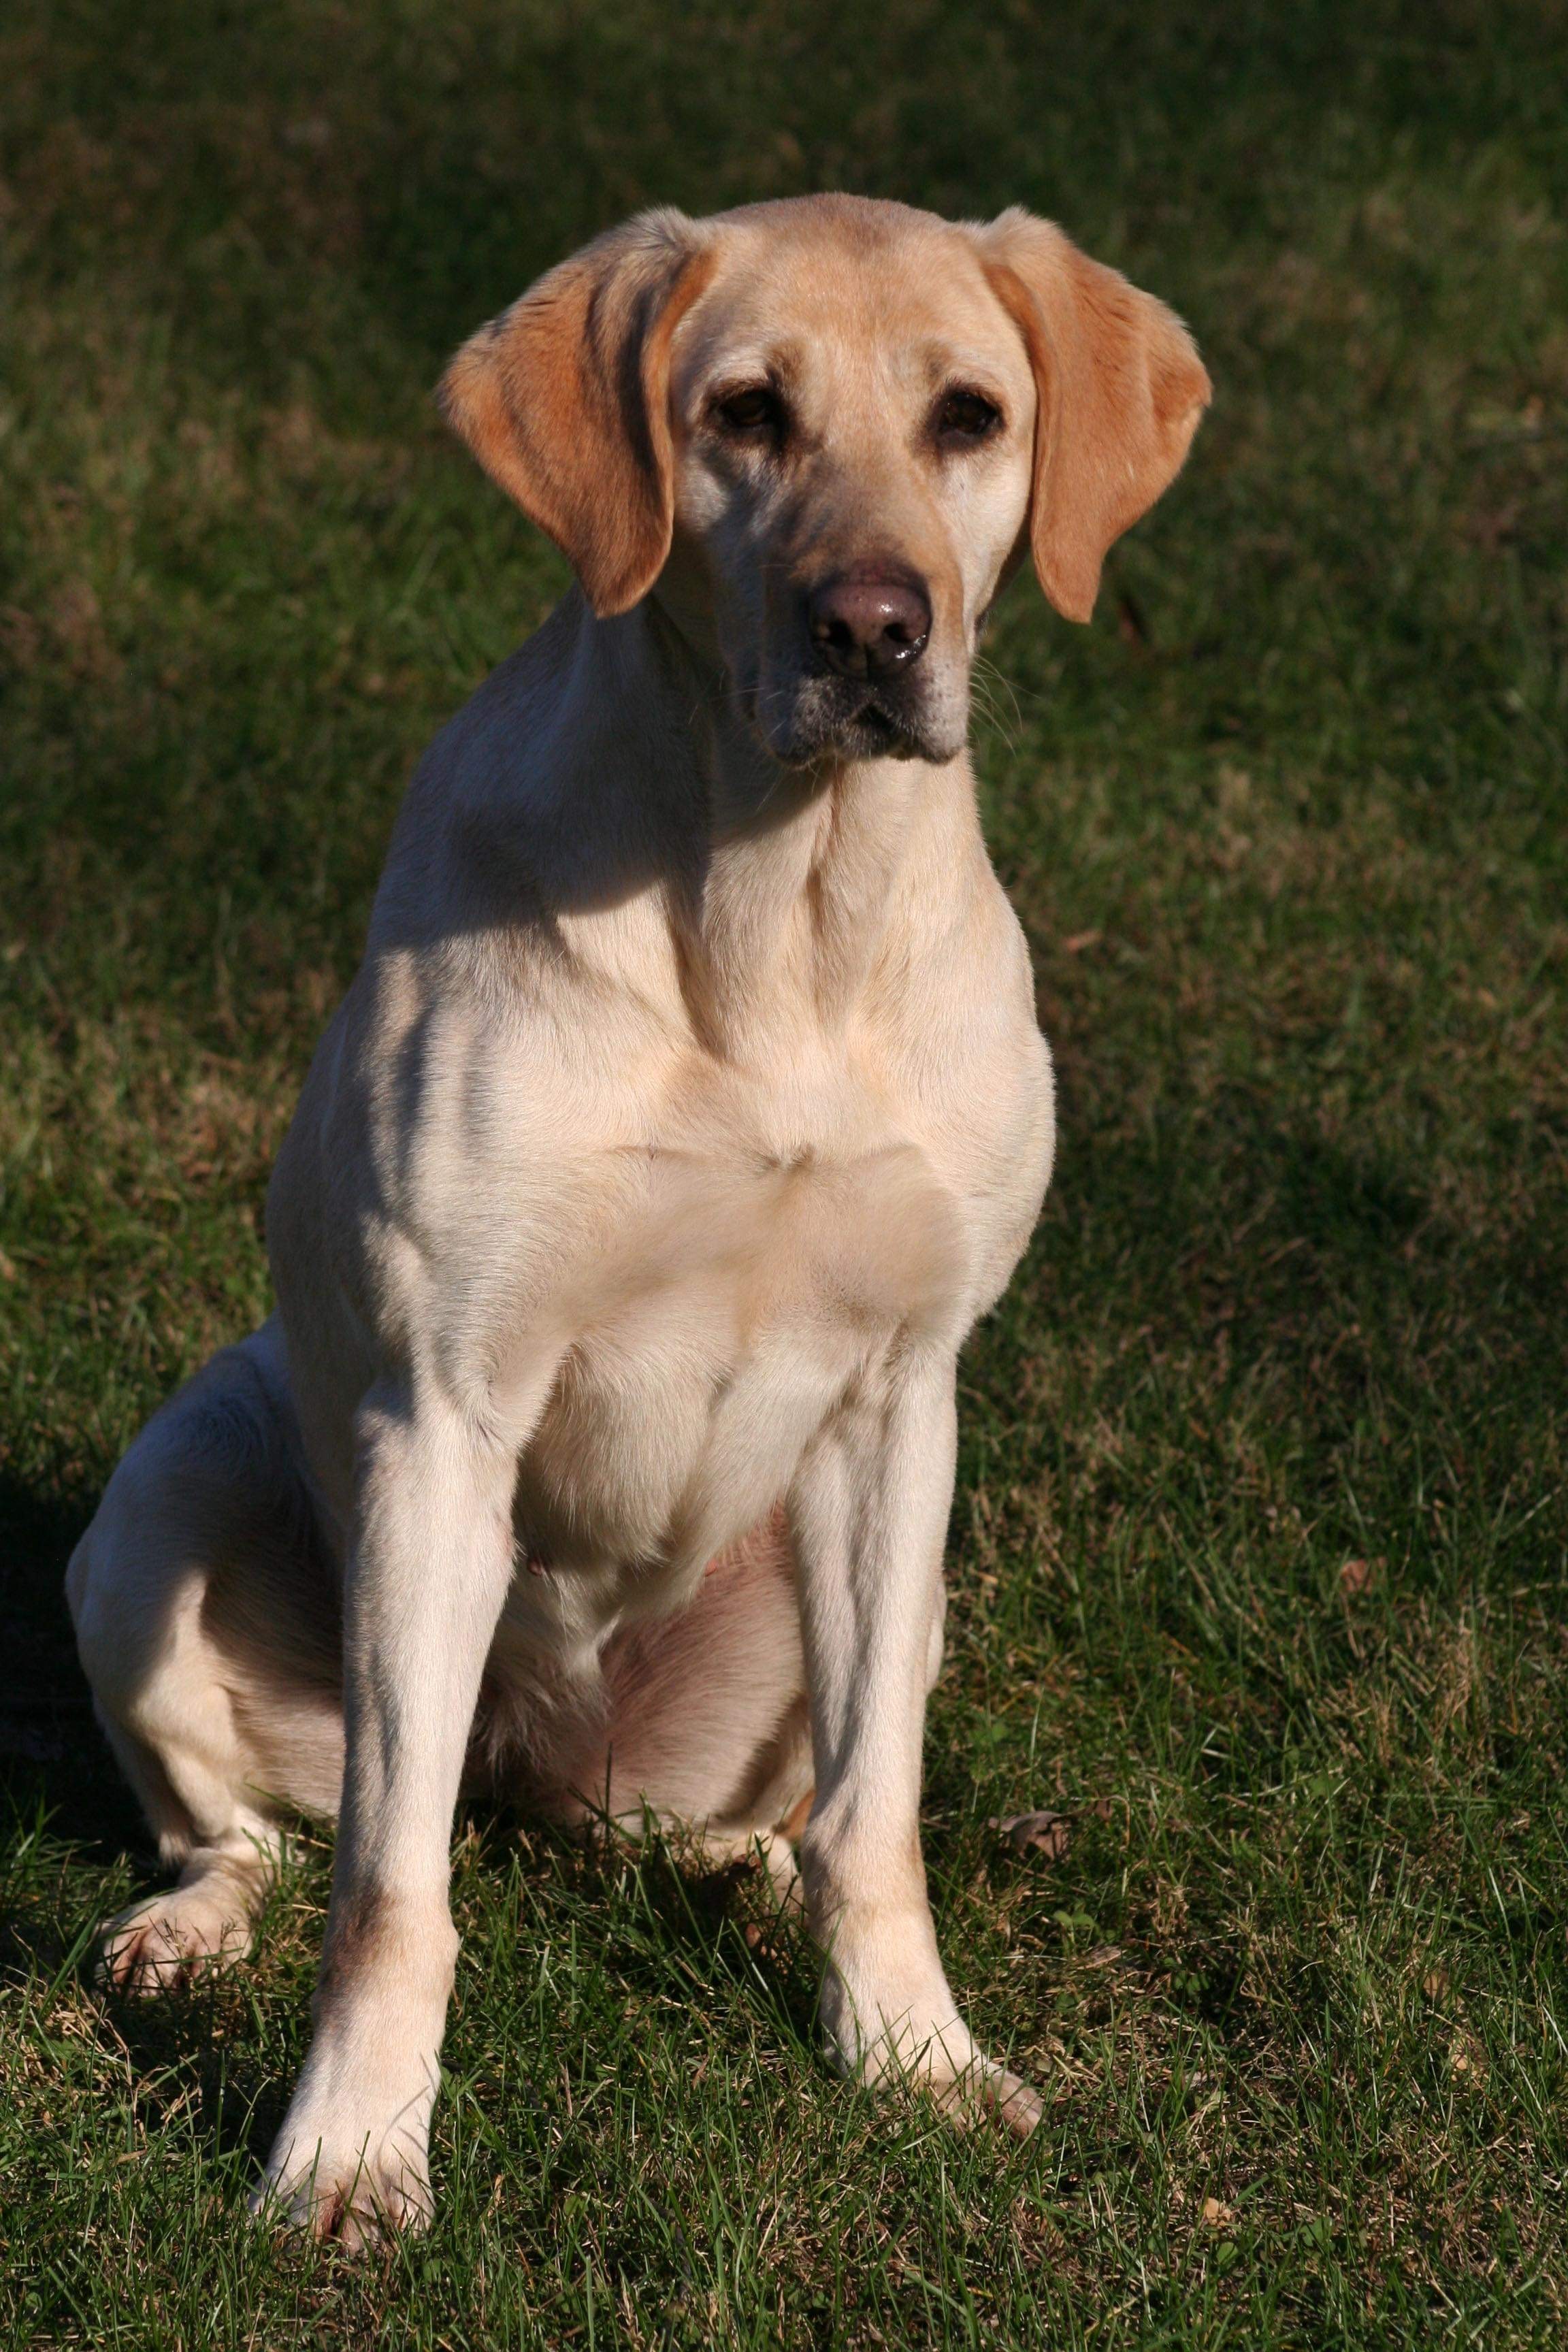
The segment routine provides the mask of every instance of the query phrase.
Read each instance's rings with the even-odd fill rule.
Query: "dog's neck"
[[[686,711],[695,774],[703,788],[702,839],[684,886],[670,891],[670,905],[686,999],[696,1028],[710,1048],[732,1059],[774,1051],[776,1034],[798,1034],[803,999],[820,1026],[839,1030],[851,1019],[889,949],[899,918],[901,879],[924,823],[957,800],[973,824],[972,780],[966,758],[938,767],[908,759],[852,761],[827,758],[808,767],[787,767],[769,755],[741,714],[717,657],[650,597],[621,624],[637,664],[667,709]]]
[[[940,766],[899,759],[789,768],[771,758],[738,709],[723,674],[650,599],[615,620],[595,621],[575,591],[458,716],[409,796],[373,920],[373,944],[445,933],[534,932],[606,985],[656,1000],[673,983],[695,1034],[709,1051],[733,1063],[776,1063],[789,1041],[847,1029],[884,976],[931,948],[931,908],[954,904],[984,856],[967,756]],[[450,892],[431,888],[431,862],[439,839],[455,854]]]

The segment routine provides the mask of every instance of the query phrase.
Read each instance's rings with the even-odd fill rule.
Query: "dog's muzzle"
[[[932,607],[925,583],[912,572],[868,566],[835,574],[811,589],[805,604],[805,659],[787,694],[773,702],[774,719],[763,729],[774,755],[793,763],[809,762],[828,752],[851,761],[891,757],[939,761],[952,757],[952,716],[943,707],[952,698],[934,691],[937,682],[922,665],[932,635]]]

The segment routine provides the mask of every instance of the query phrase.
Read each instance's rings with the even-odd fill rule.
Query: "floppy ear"
[[[1037,404],[1029,533],[1035,568],[1047,599],[1067,618],[1086,623],[1091,616],[1105,554],[1114,541],[1160,497],[1180,469],[1213,388],[1184,326],[1163,304],[1079,252],[1056,226],[1014,207],[974,232],[980,257],[995,292],[1014,317],[1028,349],[1037,384]]]
[[[647,592],[668,557],[673,524],[673,457],[668,409],[669,347],[676,325],[712,274],[713,257],[684,215],[668,210],[647,213],[608,233],[552,270],[463,346],[447,370],[437,394],[444,414],[490,476],[572,561],[592,609],[601,617],[625,612]]]

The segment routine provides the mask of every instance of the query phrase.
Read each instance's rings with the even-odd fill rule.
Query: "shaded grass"
[[[0,1621],[15,1665],[0,1710],[16,1809],[0,1901],[0,2312],[16,2342],[1549,2344],[1564,2327],[1564,1423],[1568,291],[1563,14],[1557,6],[949,7],[393,6],[21,5],[0,29]],[[705,1887],[672,1856],[585,1855],[483,1817],[460,1834],[455,1900],[466,1937],[436,2150],[444,2208],[433,2236],[363,2269],[275,2248],[240,2225],[244,2192],[302,2051],[329,1861],[307,1842],[250,1969],[149,2011],[100,2003],[82,1978],[85,1930],[153,1867],[87,1710],[58,1592],[63,1559],[121,1446],[175,1379],[266,1311],[261,1193],[314,1035],[353,967],[397,793],[427,734],[559,593],[563,571],[438,436],[426,392],[450,343],[581,237],[643,201],[712,205],[831,184],[964,213],[1029,202],[1178,304],[1194,326],[1220,393],[1184,483],[1114,558],[1096,625],[1070,633],[1017,590],[991,645],[979,751],[990,838],[1029,932],[1062,1084],[1062,1158],[1039,1237],[1005,1304],[967,1353],[949,1657],[928,1745],[928,1847],[944,1948],[982,2030],[1046,2087],[1047,2126],[1019,2151],[832,2085],[816,2050],[811,1962],[751,1886]],[[1073,1815],[1067,1855],[1013,1854],[987,1820],[1041,1804]]]

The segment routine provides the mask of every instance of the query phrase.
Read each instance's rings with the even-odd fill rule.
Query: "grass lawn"
[[[978,2344],[1283,2347],[1562,2344],[1568,2327],[1568,15],[1552,0],[1168,0],[1168,5],[607,0],[10,0],[0,25],[0,2343],[140,2347]],[[86,1965],[91,1926],[157,1871],[88,1708],[58,1587],[67,1554],[121,1448],[180,1377],[266,1312],[262,1189],[316,1033],[353,969],[398,793],[428,735],[559,594],[563,568],[441,432],[428,390],[453,343],[591,231],[653,199],[697,209],[835,184],[975,215],[1025,201],[1173,302],[1193,323],[1218,394],[1186,476],[1113,559],[1094,626],[1070,630],[1021,582],[994,636],[978,751],[991,844],[1028,931],[1062,1087],[1059,1168],[1032,1254],[964,1360],[949,1662],[931,1711],[925,1822],[939,1931],[977,2025],[1047,2092],[1044,2128],[1022,2149],[835,2084],[816,2043],[810,1954],[668,1853],[589,1855],[495,1815],[459,1823],[454,1898],[465,1938],[434,2153],[442,2211],[432,2234],[358,2267],[252,2231],[242,2203],[303,2050],[330,1852],[307,1840],[249,1967],[163,2004],[105,2002]],[[987,1822],[1037,1806],[1072,1817],[1066,1853],[1014,1852]]]

